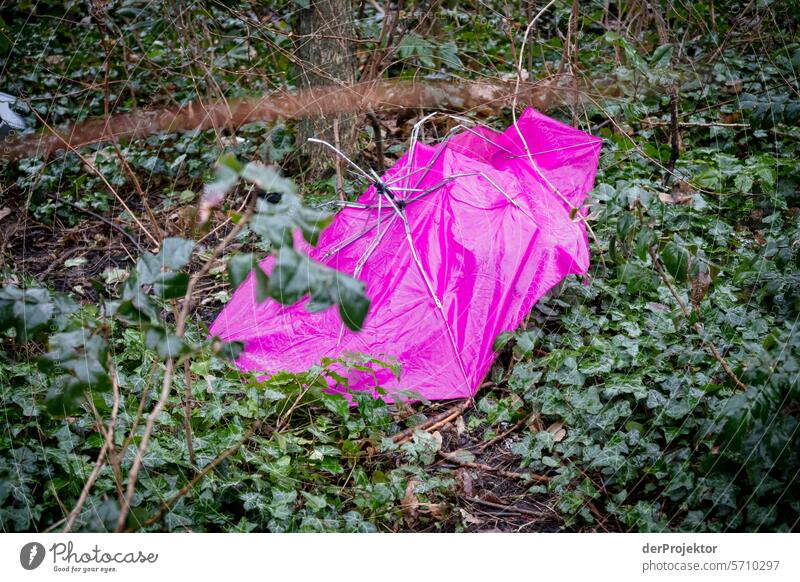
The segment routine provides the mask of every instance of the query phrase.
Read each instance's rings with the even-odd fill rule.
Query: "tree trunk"
[[[299,86],[303,88],[328,85],[338,86],[355,84],[356,73],[350,40],[355,37],[352,0],[311,0],[309,8],[299,11],[297,30],[300,38],[297,47],[297,53],[301,62],[299,68]],[[302,151],[308,158],[308,178],[317,179],[332,168],[337,169],[337,175],[341,175],[341,163],[323,146],[305,142],[310,137],[322,139],[337,147],[352,159],[358,151],[357,113],[344,113],[325,116],[312,112],[310,117],[298,124],[298,141]]]

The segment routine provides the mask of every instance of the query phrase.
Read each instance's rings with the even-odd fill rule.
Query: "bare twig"
[[[167,358],[161,392],[158,400],[148,416],[144,431],[132,465],[129,474],[125,500],[121,507],[116,526],[116,531],[123,531],[133,498],[144,454],[147,448],[158,415],[168,400],[171,391],[175,362],[174,358]],[[176,320],[176,335],[182,337],[185,332],[185,328],[194,289],[200,279],[208,273],[216,259],[222,254],[229,243],[234,239],[249,220],[254,211],[256,197],[251,195],[251,203],[246,216],[236,224],[211,253],[201,269],[190,278],[184,298],[182,308]]]
[[[107,428],[104,432],[105,440],[92,471],[84,486],[74,507],[67,517],[63,532],[70,532],[88,496],[105,463],[107,456],[113,454],[114,446],[113,439],[120,403],[120,392],[116,372],[112,367],[111,371],[113,400],[111,417],[108,424]]]
[[[114,223],[101,215],[82,207],[67,199],[62,199],[48,193],[47,195],[58,204],[65,204],[102,222],[118,232],[124,236],[135,246],[139,253],[143,253],[145,250],[132,235],[126,231],[120,226]]]
[[[440,427],[456,418],[467,410],[472,406],[473,402],[472,397],[463,401],[457,405],[413,427],[408,428],[395,434],[392,438],[396,444],[401,444],[410,440],[416,430],[421,430],[430,431]]]
[[[370,120],[373,130],[374,137],[376,145],[376,159],[377,171],[379,175],[383,175],[385,171],[384,146],[382,129],[378,119],[374,112],[373,108],[369,107],[367,115]]]
[[[235,453],[250,440],[260,426],[260,422],[256,422],[255,426],[247,431],[243,437],[239,442],[227,449],[206,466],[190,481],[185,485],[161,506],[156,514],[145,520],[141,526],[148,526],[158,522],[171,507],[181,498],[194,488],[200,480],[201,480],[217,467],[220,463]]]
[[[184,417],[184,428],[190,463],[194,469],[196,466],[196,460],[193,442],[193,433],[191,425],[191,417],[193,396],[192,395],[192,380],[189,359],[184,360],[185,390]]]
[[[159,243],[145,227],[132,211],[99,169],[89,160],[78,151],[68,140],[63,137],[44,120],[33,107],[29,107],[32,112],[47,130],[51,132],[58,142],[74,153],[94,174],[98,176],[108,189],[131,217],[144,234],[157,246]],[[29,151],[27,155],[37,152],[33,151]],[[19,143],[26,141],[22,140]]]
[[[89,494],[105,463],[106,455],[108,451],[108,442],[105,441],[99,453],[93,469],[83,487],[75,506],[67,517],[63,532],[65,533],[70,532]]]
[[[481,463],[469,462],[459,459],[452,454],[442,451],[438,451],[439,456],[451,463],[464,467],[470,468],[481,471],[496,474],[507,478],[523,480],[531,480],[539,482],[546,482],[550,480],[550,477],[533,473],[521,473],[509,471]]]
[[[743,390],[748,387],[738,378],[726,359],[722,356],[713,342],[702,340],[703,325],[698,321],[691,325],[701,337],[701,341],[707,344],[714,358],[718,361],[725,372],[738,388]],[[651,248],[649,251],[652,261],[657,272],[668,288],[671,294],[678,304],[685,317],[689,320],[691,315],[687,306],[678,293],[672,284],[654,252]]]
[[[174,360],[169,357],[166,364],[160,397],[148,416],[142,438],[138,447],[129,473],[125,501],[120,508],[120,512],[116,524],[115,531],[119,532],[124,531],[126,522],[134,496],[139,473],[147,447],[158,416],[166,403],[169,396],[172,383],[174,367]]]

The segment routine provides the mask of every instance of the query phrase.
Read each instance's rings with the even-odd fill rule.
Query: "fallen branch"
[[[456,406],[445,411],[431,418],[420,424],[403,430],[395,434],[392,438],[396,444],[403,444],[412,438],[415,431],[420,430],[428,431],[435,430],[458,417],[471,407],[473,403],[472,397],[463,401]]]
[[[461,498],[468,502],[476,504],[484,505],[491,508],[500,510],[504,512],[514,513],[539,518],[544,518],[543,514],[534,512],[529,510],[512,505],[505,505],[489,501],[476,497],[465,496]]]
[[[469,462],[459,459],[451,454],[443,451],[438,451],[439,456],[448,462],[456,464],[460,466],[499,475],[507,478],[523,480],[531,480],[539,482],[548,482],[550,477],[533,473],[521,473],[509,471],[502,469],[479,463]]]
[[[196,101],[179,108],[152,110],[141,110],[94,119],[59,130],[54,129],[42,121],[46,134],[28,134],[0,146],[0,158],[12,160],[35,156],[49,156],[60,150],[71,150],[93,144],[139,139],[158,133],[174,133],[200,129],[237,129],[247,123],[302,119],[306,117],[372,109],[378,111],[408,108],[432,108],[462,112],[487,107],[494,111],[520,98],[541,110],[549,108],[558,89],[551,83],[525,84],[502,82],[475,82],[461,83],[426,81],[389,80],[345,86],[322,86],[299,91],[280,92],[257,98],[207,102]]]

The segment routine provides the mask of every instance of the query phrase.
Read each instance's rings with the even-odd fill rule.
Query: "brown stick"
[[[156,514],[145,520],[141,525],[148,526],[153,524],[160,520],[163,516],[179,499],[187,494],[195,485],[215,468],[224,460],[237,452],[242,446],[248,442],[255,432],[259,425],[258,421],[255,427],[248,430],[239,442],[227,449],[206,466],[189,482],[177,492],[160,507]]]
[[[40,120],[47,131],[43,134],[26,135],[13,141],[7,141],[0,146],[0,158],[13,160],[33,156],[48,156],[59,150],[73,150],[84,146],[118,140],[140,139],[160,132],[183,132],[196,129],[236,129],[245,124],[258,121],[299,120],[312,113],[327,115],[351,111],[364,111],[371,105],[375,111],[408,108],[433,108],[455,111],[467,111],[486,106],[495,110],[509,103],[518,93],[522,101],[534,104],[539,109],[548,109],[555,97],[554,88],[545,83],[533,84],[528,83],[515,89],[514,83],[498,82],[477,82],[459,83],[426,81],[389,80],[342,87],[332,86],[317,87],[295,92],[279,92],[259,98],[206,102],[196,101],[179,108],[137,111],[89,120],[58,131]]]
[[[690,313],[685,303],[675,289],[661,265],[652,249],[649,252],[655,268],[657,272],[668,288],[673,297],[676,301],[687,320],[690,320]],[[707,344],[714,358],[718,361],[725,372],[738,388],[745,390],[747,387],[737,376],[727,361],[719,352],[714,342],[708,341]],[[695,331],[702,336],[703,326],[698,320],[692,326]]]
[[[374,137],[376,145],[376,169],[379,175],[383,175],[385,172],[384,148],[382,131],[380,123],[372,108],[369,108],[367,115],[372,125]]]
[[[477,448],[478,451],[482,451],[490,446],[503,439],[523,426],[531,417],[533,413],[530,413],[517,422],[517,423],[504,432],[481,444]]]
[[[185,388],[184,419],[184,426],[188,452],[190,463],[194,469],[197,466],[193,442],[193,433],[191,425],[192,401],[192,380],[189,359],[184,360]]]
[[[493,473],[507,478],[525,480],[530,479],[539,482],[548,482],[550,477],[533,473],[521,473],[509,471],[480,463],[463,461],[455,457],[451,454],[443,451],[438,451],[439,456],[449,462],[463,467],[475,469],[480,471]]]
[[[471,406],[473,401],[470,398],[463,401],[454,407],[447,410],[413,427],[408,428],[395,434],[392,438],[396,444],[401,444],[408,441],[416,430],[434,430],[442,426],[466,411]]]
[[[67,517],[63,532],[66,533],[70,531],[79,515],[84,504],[89,494],[105,463],[107,456],[113,455],[114,445],[114,432],[116,425],[120,403],[120,394],[118,380],[112,365],[111,373],[113,393],[113,401],[111,418],[108,424],[107,429],[103,431],[105,438],[104,444],[98,456],[94,467],[82,490],[78,500],[72,510]]]
[[[128,481],[125,497],[125,502],[121,505],[115,529],[116,533],[124,530],[135,492],[138,477],[146,450],[158,416],[163,408],[170,394],[174,367],[174,360],[170,357],[166,363],[162,388],[159,398],[149,415],[147,419],[144,432],[129,472]]]
[[[158,400],[148,416],[144,432],[129,472],[128,483],[124,502],[121,506],[116,525],[115,531],[120,532],[124,530],[127,517],[130,510],[144,454],[146,450],[158,416],[169,397],[171,390],[175,361],[172,357],[166,361],[166,367],[161,392]],[[223,239],[214,249],[211,255],[200,270],[192,276],[187,286],[182,307],[176,321],[176,335],[183,337],[190,307],[192,294],[198,281],[207,274],[214,262],[224,251],[227,246],[248,222],[254,211],[256,197],[253,195],[246,215]]]
[[[87,498],[89,493],[101,471],[105,463],[105,459],[108,448],[108,441],[105,441],[98,456],[92,472],[86,482],[74,507],[67,517],[63,532],[66,533],[70,532]]]

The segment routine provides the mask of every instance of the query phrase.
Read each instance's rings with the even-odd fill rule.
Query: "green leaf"
[[[241,163],[233,153],[225,153],[218,158],[217,163],[218,167],[229,169],[232,172],[237,174],[242,173],[243,167]]]
[[[335,287],[334,297],[339,309],[340,316],[347,327],[353,331],[357,331],[361,329],[370,306],[370,301],[366,296],[364,283],[360,281],[345,275],[339,274]]]
[[[158,257],[148,252],[144,252],[137,261],[136,272],[138,276],[138,280],[141,284],[146,285],[153,284],[161,273],[161,263]],[[127,281],[131,281],[130,277]]]
[[[258,162],[250,162],[244,168],[241,173],[243,179],[254,184],[264,192],[269,193],[274,192],[292,196],[296,195],[294,184],[289,180],[282,177],[273,169]]]
[[[262,269],[258,266],[254,268],[256,283],[255,290],[257,303],[261,303],[271,296],[271,292],[270,279]]]
[[[250,253],[246,254],[237,254],[229,259],[227,265],[227,270],[233,289],[237,289],[245,280],[251,271],[255,268],[257,263],[253,254]]]
[[[186,293],[189,281],[189,275],[184,272],[172,273],[174,272],[161,272],[154,283],[153,291],[159,296],[164,299],[171,299],[183,297]]]
[[[670,65],[674,49],[672,44],[663,44],[655,49],[650,59],[650,67],[667,67]]]
[[[688,251],[680,245],[670,240],[664,247],[661,252],[661,259],[668,273],[674,277],[678,282],[682,282],[686,281],[690,259],[690,255]]]
[[[189,263],[195,245],[194,241],[177,237],[171,237],[166,239],[162,242],[161,249],[158,255],[160,265],[164,266],[173,270],[180,269]]]
[[[244,343],[240,341],[233,341],[229,342],[223,342],[218,348],[216,354],[222,358],[231,361],[235,361],[244,350]]]
[[[649,253],[649,249],[657,242],[657,236],[650,228],[644,227],[640,231],[636,239],[636,245],[635,249],[638,256],[642,261],[646,260]]]
[[[514,332],[503,332],[497,336],[493,344],[492,349],[496,353],[498,353],[503,350],[503,349],[514,336]]]
[[[628,262],[618,267],[617,277],[627,286],[629,292],[635,294],[644,291],[652,291],[658,287],[658,275],[652,271],[632,262]]]

